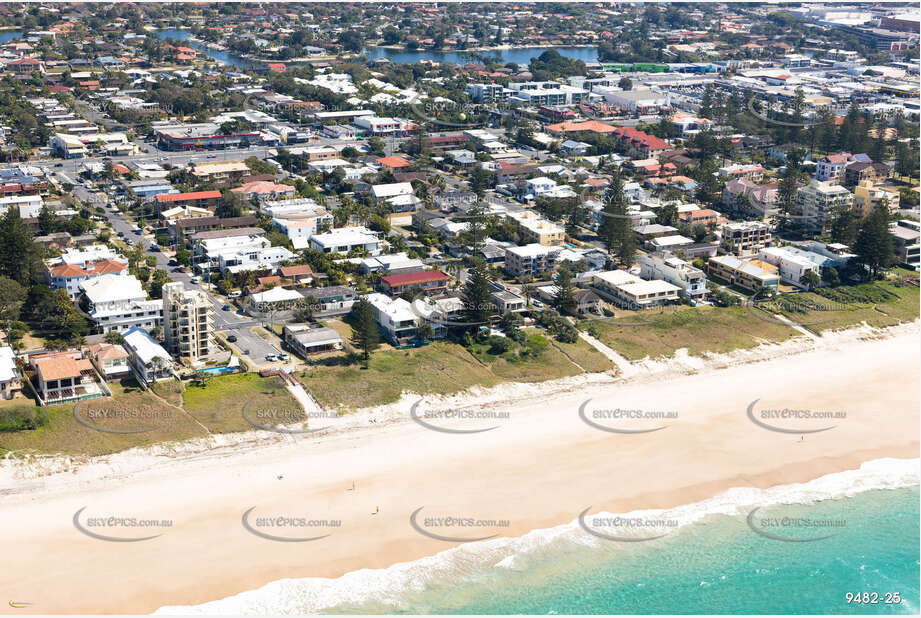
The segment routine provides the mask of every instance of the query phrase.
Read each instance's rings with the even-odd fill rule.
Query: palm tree
[[[525,296],[526,300],[526,306],[529,307],[531,306],[531,299],[535,292],[535,288],[530,284],[524,284],[521,288],[521,293]]]

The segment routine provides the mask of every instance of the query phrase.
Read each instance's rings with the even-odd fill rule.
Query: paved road
[[[181,282],[186,289],[200,290],[207,295],[214,308],[215,329],[228,336],[232,335],[237,337],[237,341],[234,345],[242,353],[254,364],[265,364],[264,357],[269,354],[278,354],[281,350],[271,342],[252,332],[252,328],[261,323],[249,317],[238,313],[233,309],[223,310],[226,302],[209,289],[207,283],[193,283],[191,273],[177,272],[168,263],[169,257],[161,251],[151,251],[150,246],[155,243],[149,236],[135,234],[136,225],[129,221],[124,214],[107,208],[105,216],[116,234],[120,232],[124,234],[125,241],[133,246],[139,246],[144,250],[146,255],[152,256],[157,260],[156,268],[167,271],[171,280]],[[94,204],[99,204],[96,194],[87,192],[79,186],[88,195],[86,199]]]

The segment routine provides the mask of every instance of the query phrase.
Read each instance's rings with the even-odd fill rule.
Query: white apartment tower
[[[163,320],[166,349],[173,357],[184,362],[193,362],[208,356],[214,347],[213,339],[214,321],[212,305],[205,294],[197,290],[186,290],[179,281],[163,285]]]

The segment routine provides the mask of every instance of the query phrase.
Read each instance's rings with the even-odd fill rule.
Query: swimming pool
[[[234,372],[237,370],[234,368],[224,366],[222,367],[215,367],[203,369],[199,370],[200,373],[219,374]]]

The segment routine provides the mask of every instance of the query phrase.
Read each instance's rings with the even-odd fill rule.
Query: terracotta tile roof
[[[220,191],[213,190],[211,191],[203,191],[186,193],[166,194],[160,194],[156,196],[157,203],[169,203],[183,201],[207,199],[216,199],[221,197]]]
[[[53,358],[43,359],[36,361],[36,367],[40,376],[43,381],[55,380],[72,377],[79,377],[83,372],[92,371],[92,366],[89,360],[85,359],[81,359],[77,360],[69,357],[63,357],[59,358]]]
[[[390,286],[407,285],[439,281],[448,281],[451,277],[445,273],[439,270],[433,270],[431,271],[426,271],[410,273],[403,273],[385,276],[380,280]]]

